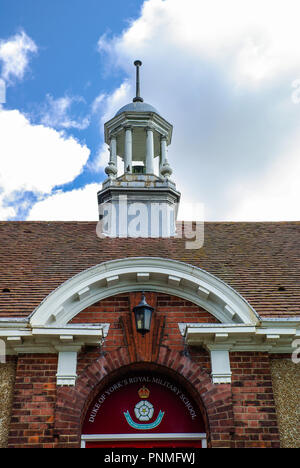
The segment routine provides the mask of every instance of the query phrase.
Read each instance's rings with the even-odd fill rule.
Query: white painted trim
[[[256,333],[256,327],[252,325],[235,324],[227,323],[216,324],[214,323],[191,323],[180,322],[178,325],[181,334],[184,338],[188,335],[192,336],[205,335],[214,335],[218,333],[222,333],[242,335],[246,334],[248,335]]]
[[[230,351],[248,351],[255,352],[286,353],[291,354],[293,351],[293,342],[300,334],[300,321],[287,322],[285,323],[281,322],[276,327],[272,321],[264,322],[259,323],[255,326],[251,325],[233,324],[211,324],[189,323],[178,323],[180,332],[185,339],[187,344],[191,346],[203,346],[209,349],[230,349]]]
[[[86,448],[86,442],[100,442],[105,441],[109,442],[118,441],[140,441],[163,440],[202,440],[202,448],[207,448],[207,438],[206,433],[141,433],[137,434],[95,434],[89,435],[83,434],[81,437],[81,448]]]
[[[83,299],[85,297],[89,294],[89,287],[85,287],[85,288],[78,292],[78,296],[79,300]]]
[[[56,377],[57,377],[57,385],[62,386],[66,385],[73,386],[75,385],[77,376],[76,369],[77,371],[77,352],[73,351],[60,351],[58,357],[58,365]]]
[[[65,282],[48,296],[36,309],[30,316],[30,324],[35,327],[56,326],[64,326],[76,315],[87,307],[100,300],[123,292],[140,291],[144,290],[160,292],[178,296],[199,305],[216,317],[221,322],[250,324],[254,325],[258,323],[259,317],[252,307],[236,291],[219,279],[201,269],[194,266],[177,261],[167,259],[148,257],[138,257],[111,261],[97,265],[76,275]],[[142,274],[137,278],[138,273],[147,274],[144,281]]]
[[[37,327],[32,327],[29,323],[17,329],[14,323],[10,329],[9,326],[2,327],[0,322],[0,338],[6,341],[6,351],[8,355],[20,353],[56,353],[63,348],[70,351],[74,348],[79,351],[83,345],[97,346],[102,345],[103,339],[107,336],[110,324],[109,323],[85,324],[71,324],[60,327],[43,326]]]
[[[211,376],[212,374],[212,380],[214,384],[224,384],[231,383],[231,376],[232,374],[230,364],[229,351],[225,349],[219,350],[221,349],[211,349],[210,351],[212,371]]]
[[[201,440],[206,438],[206,433],[135,433],[131,434],[103,434],[83,435],[81,436],[82,440],[89,441],[99,441],[134,440],[172,440],[170,439],[179,440],[196,440],[201,439]]]

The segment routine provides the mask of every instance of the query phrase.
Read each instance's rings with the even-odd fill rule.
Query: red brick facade
[[[233,373],[232,380],[232,394],[234,417],[235,433],[233,447],[238,448],[269,447],[275,448],[279,446],[279,433],[277,425],[276,410],[274,400],[270,367],[270,359],[268,354],[260,353],[251,353],[231,353],[231,368]]]
[[[261,353],[231,353],[232,384],[213,385],[210,376],[210,357],[206,350],[199,348],[190,348],[187,354],[178,326],[178,322],[216,323],[216,319],[205,311],[185,300],[161,294],[147,294],[147,302],[156,308],[151,331],[145,339],[137,336],[133,323],[132,308],[140,298],[140,294],[132,293],[109,298],[89,307],[74,318],[72,323],[110,323],[109,333],[102,348],[87,348],[82,350],[78,357],[77,373],[78,377],[75,387],[56,387],[57,355],[22,355],[18,356],[14,399],[9,440],[9,447],[80,447],[81,427],[86,410],[95,396],[111,379],[136,370],[150,370],[168,375],[185,387],[198,404],[204,417],[210,447],[279,447],[279,438],[270,370],[269,355]]]
[[[53,435],[54,415],[56,400],[56,387],[57,355],[32,354],[34,355],[20,355],[17,360],[16,376],[15,383],[14,397],[9,438],[9,447],[53,447]]]

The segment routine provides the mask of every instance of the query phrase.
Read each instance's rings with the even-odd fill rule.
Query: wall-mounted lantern
[[[133,308],[133,313],[134,311],[137,332],[142,334],[143,336],[150,331],[152,315],[153,314],[154,308],[147,304],[144,293],[142,293],[142,297],[141,301],[137,306]]]

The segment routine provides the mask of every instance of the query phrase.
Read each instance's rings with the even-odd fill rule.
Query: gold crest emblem
[[[147,399],[149,397],[150,393],[149,389],[147,389],[144,385],[143,387],[139,389],[138,394],[141,399]]]

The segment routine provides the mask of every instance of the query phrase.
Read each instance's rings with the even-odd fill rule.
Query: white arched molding
[[[125,292],[138,291],[152,291],[170,294],[190,301],[204,308],[222,323],[256,325],[260,319],[254,310],[240,294],[221,280],[201,269],[191,265],[177,261],[162,258],[144,257],[138,257],[111,261],[100,264],[86,270],[69,279],[50,294],[35,310],[30,317],[30,326],[35,327],[64,327],[79,313],[89,306],[105,298]]]

